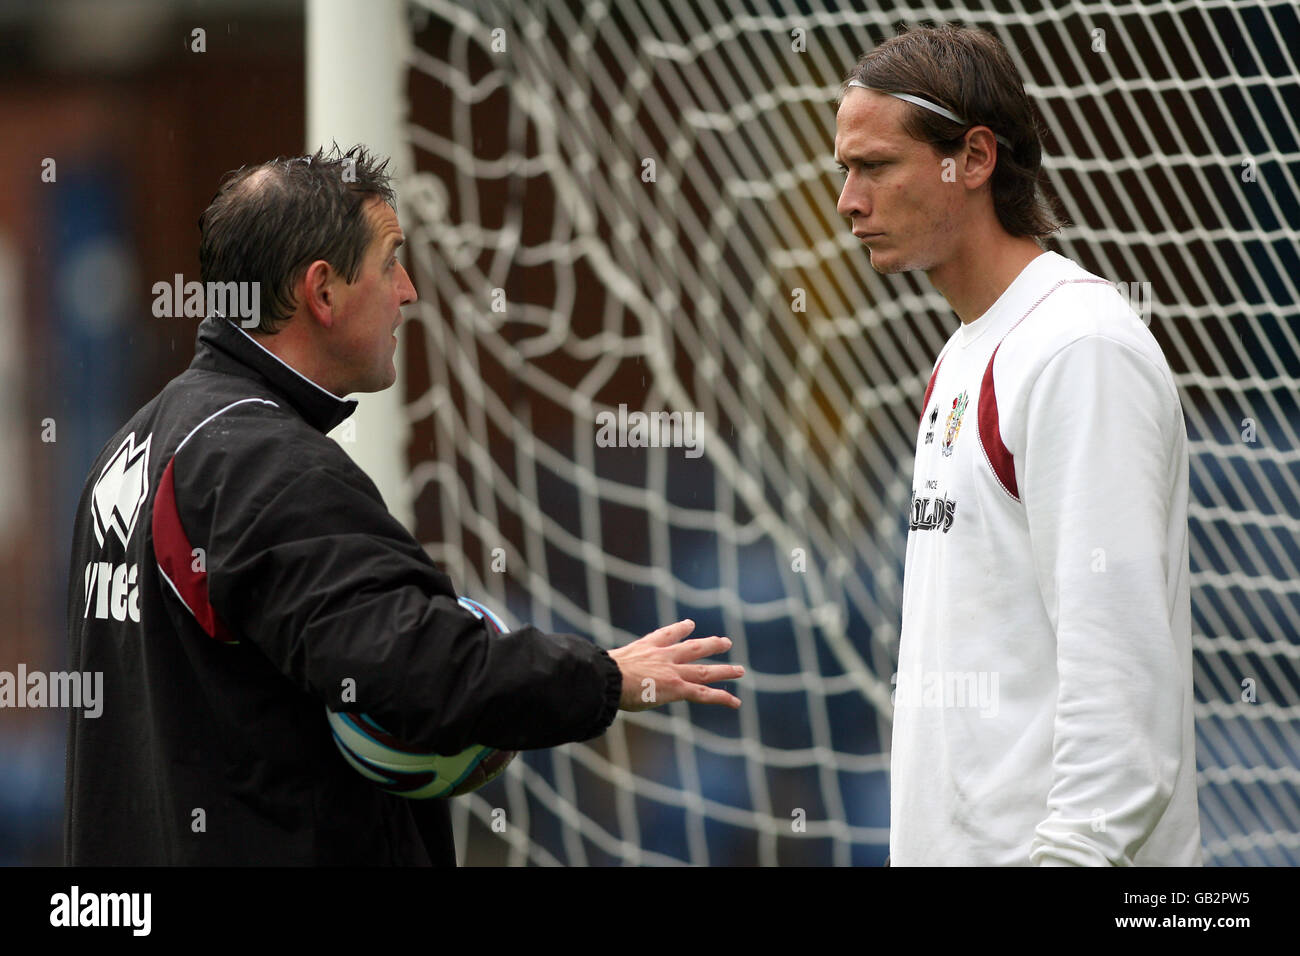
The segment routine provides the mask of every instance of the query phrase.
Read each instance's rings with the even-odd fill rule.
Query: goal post
[[[399,185],[410,168],[409,149],[403,130],[406,103],[403,91],[410,38],[404,0],[380,0],[362,5],[348,0],[307,0],[305,21],[306,39],[307,153],[337,143],[345,150],[358,143],[387,158]],[[407,419],[402,406],[405,392],[404,353],[400,340],[395,360],[398,376],[395,386],[382,392],[352,396],[359,401],[355,414],[330,433],[367,472],[381,493],[391,513],[409,529],[414,529],[407,479],[405,448],[408,434]]]

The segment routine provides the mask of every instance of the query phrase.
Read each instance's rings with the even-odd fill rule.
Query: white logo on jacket
[[[123,545],[127,544],[148,493],[150,434],[138,448],[135,443],[135,433],[131,432],[104,468],[92,491],[91,503],[94,531],[97,540],[102,547],[109,529],[116,531]]]

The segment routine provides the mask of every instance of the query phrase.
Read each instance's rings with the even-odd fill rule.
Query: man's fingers
[[[730,638],[718,636],[681,641],[695,629],[695,623],[688,619],[662,627],[629,644],[609,652],[623,672],[624,682],[621,710],[642,710],[679,700],[738,708],[740,700],[724,690],[705,686],[711,683],[738,679],[746,674],[743,666],[730,664],[694,664],[697,660],[725,652],[733,646]]]
[[[698,703],[713,705],[723,705],[735,709],[741,706],[740,700],[731,694],[719,688],[712,688],[696,684],[692,686],[683,699]]]
[[[676,663],[685,664],[702,658],[724,653],[732,647],[732,640],[724,636],[713,636],[704,638],[697,638],[684,642],[674,649],[673,659]]]
[[[695,623],[688,618],[660,628],[644,636],[643,640],[661,646],[669,646],[688,636],[695,629]]]
[[[680,669],[680,674],[685,680],[698,684],[706,684],[721,681],[738,679],[744,675],[744,669],[742,665],[718,664],[716,665],[697,665],[685,666]]]

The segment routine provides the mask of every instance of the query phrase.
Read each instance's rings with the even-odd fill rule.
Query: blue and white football
[[[472,746],[453,756],[444,756],[410,747],[390,734],[366,714],[331,711],[327,707],[327,716],[334,740],[343,756],[356,771],[391,794],[413,799],[439,798],[458,796],[476,790],[500,774],[516,755],[516,751],[501,751],[485,746]],[[508,629],[498,615],[472,599],[460,597],[459,604],[488,623],[489,629],[497,633],[507,633]]]

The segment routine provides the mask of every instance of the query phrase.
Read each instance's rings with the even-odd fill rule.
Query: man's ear
[[[991,129],[986,126],[977,126],[967,131],[965,156],[960,173],[964,185],[969,189],[977,189],[990,181],[996,167],[997,151],[1000,148]]]
[[[324,260],[316,260],[307,267],[298,285],[299,300],[306,308],[313,321],[325,328],[331,328],[334,323],[334,307],[336,303],[335,284],[339,274]]]

